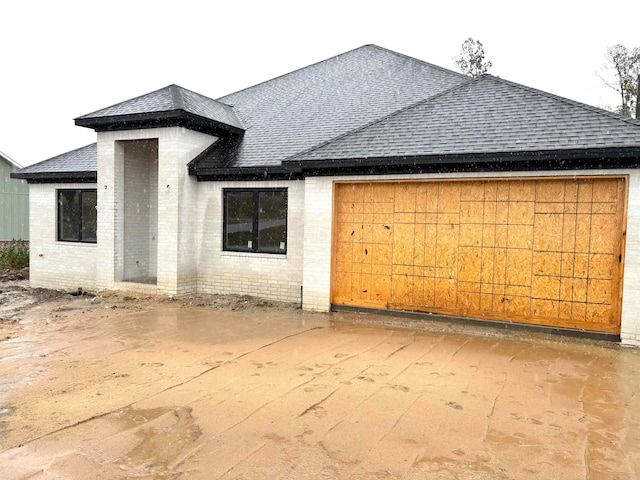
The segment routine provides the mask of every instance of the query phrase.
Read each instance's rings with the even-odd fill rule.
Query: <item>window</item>
[[[224,189],[224,250],[266,253],[286,254],[287,224],[287,189]]]
[[[58,241],[96,243],[97,238],[97,189],[68,189],[68,190],[57,190],[58,212]]]

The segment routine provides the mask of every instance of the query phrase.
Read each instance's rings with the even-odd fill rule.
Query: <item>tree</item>
[[[485,58],[485,53],[483,43],[470,37],[462,43],[460,54],[454,58],[456,64],[461,71],[466,74],[475,77],[486,73],[492,66],[492,62],[488,59]]]
[[[614,110],[618,113],[625,116],[632,117],[635,113],[635,106],[637,101],[638,91],[638,78],[640,75],[640,47],[630,49],[620,43],[607,49],[605,69],[614,71],[615,81],[609,81],[601,76],[601,78],[606,85],[620,94],[620,105]]]

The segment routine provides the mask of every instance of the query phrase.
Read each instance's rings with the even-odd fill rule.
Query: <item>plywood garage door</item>
[[[605,177],[577,179],[520,179],[485,181],[451,181],[336,183],[334,191],[334,214],[332,288],[332,303],[379,308],[411,310],[620,333],[620,302],[626,187],[624,178]]]

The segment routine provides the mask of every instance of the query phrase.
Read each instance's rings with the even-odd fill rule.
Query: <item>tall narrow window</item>
[[[57,239],[61,241],[95,243],[97,239],[97,189],[68,189],[68,190],[57,190],[58,214],[58,228]]]
[[[224,189],[224,250],[231,251],[243,251],[263,253],[286,253],[287,221],[287,189]]]

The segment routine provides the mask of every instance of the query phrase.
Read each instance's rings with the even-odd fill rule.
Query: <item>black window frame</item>
[[[223,188],[223,230],[222,247],[223,251],[286,255],[288,247],[288,188]],[[262,248],[259,244],[259,203],[260,193],[269,193],[280,192],[284,194],[285,210],[284,214],[285,224],[284,223],[285,231],[285,249]],[[227,219],[228,193],[252,193],[253,210],[252,214],[253,230],[252,247],[243,248],[238,246],[227,246]]]
[[[96,208],[97,206],[97,189],[81,188],[72,188],[68,189],[56,189],[56,198],[57,206],[56,210],[57,214],[57,236],[56,234],[57,241],[73,243],[86,243],[93,244],[97,243],[97,214],[96,217],[96,238],[86,239],[82,238],[84,225],[83,210],[83,195],[86,193],[92,193],[96,195]],[[65,192],[75,192],[79,193],[79,205],[77,218],[78,234],[79,238],[62,238],[62,226],[63,216],[61,210],[62,207],[61,196]]]

